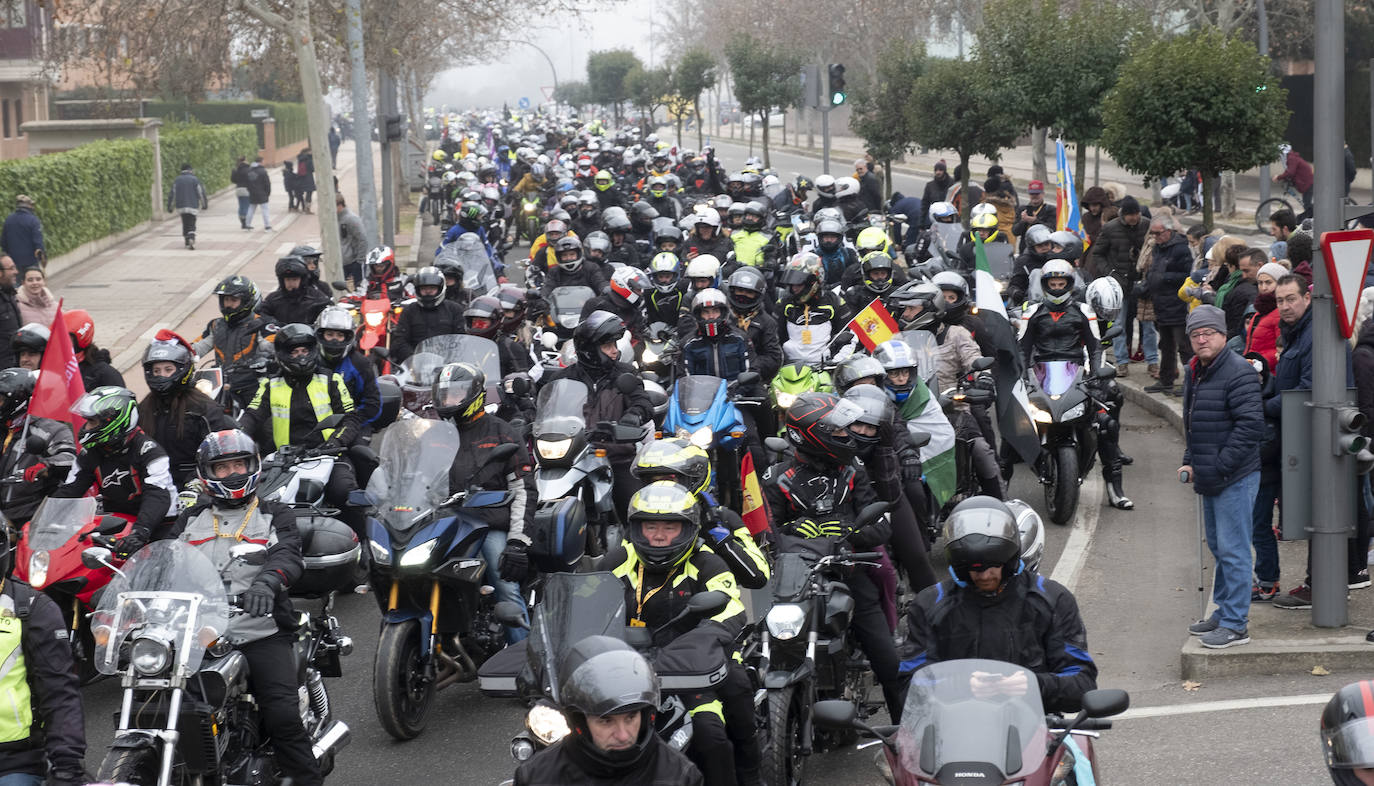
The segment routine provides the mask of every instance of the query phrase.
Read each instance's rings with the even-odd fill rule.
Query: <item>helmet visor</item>
[[[1328,767],[1339,768],[1365,768],[1374,767],[1374,718],[1360,718],[1349,721],[1336,729],[1322,729],[1323,749]]]
[[[840,399],[829,413],[823,418],[822,423],[832,430],[846,429],[857,420],[863,413],[862,407],[852,401]]]

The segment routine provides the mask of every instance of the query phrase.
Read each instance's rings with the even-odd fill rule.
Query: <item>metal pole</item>
[[[350,84],[354,121],[352,134],[355,145],[355,164],[358,195],[357,211],[363,226],[368,248],[375,247],[378,238],[377,207],[370,132],[372,126],[368,122],[368,94],[361,20],[361,0],[348,0],[345,11],[347,40],[351,71]]]
[[[558,79],[554,63],[545,50],[538,46],[528,41],[520,39],[509,39],[513,43],[520,43],[529,46],[539,52],[546,60],[550,67],[554,84],[554,89],[557,90],[558,86]]]
[[[1198,589],[1200,600],[1200,613],[1198,619],[1203,620],[1208,619],[1207,609],[1211,595],[1205,580],[1205,523],[1203,503],[1201,495],[1194,494],[1196,505],[1198,560],[1199,574],[1199,584]]]
[[[1267,13],[1265,0],[1257,0],[1256,6],[1258,25],[1258,50],[1261,55],[1269,56],[1269,35]],[[1259,199],[1261,203],[1270,198],[1271,177],[1269,163],[1260,165],[1259,176]]]
[[[822,135],[823,139],[822,162],[822,172],[829,175],[830,169],[830,158],[831,142],[829,120],[830,108],[826,106],[821,109],[822,121]]]
[[[1370,89],[1370,157],[1368,162],[1371,166],[1371,202],[1374,202],[1374,59],[1370,59],[1369,63]]]
[[[1347,592],[1347,539],[1354,515],[1354,474],[1350,459],[1336,453],[1333,405],[1347,400],[1345,344],[1339,333],[1333,297],[1333,282],[1329,279],[1319,243],[1314,243],[1314,295],[1312,301],[1313,391],[1312,529],[1310,542],[1312,621],[1316,627],[1339,627],[1348,623]],[[1315,73],[1313,117],[1322,118],[1314,127],[1314,169],[1328,174],[1315,182],[1314,229],[1317,238],[1324,232],[1340,229],[1342,222],[1343,179],[1335,174],[1343,171],[1344,99],[1344,17],[1342,0],[1315,0]]]
[[[391,152],[392,142],[388,140],[385,124],[385,118],[395,114],[395,86],[391,74],[384,69],[379,72],[379,97],[378,116],[382,118],[380,138],[381,144],[382,176],[382,244],[394,248],[395,228],[394,203],[394,176]]]

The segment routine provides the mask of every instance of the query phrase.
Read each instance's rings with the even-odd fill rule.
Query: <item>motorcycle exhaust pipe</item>
[[[313,746],[312,751],[317,762],[326,756],[335,753],[347,745],[351,740],[351,732],[347,724],[341,721],[333,721]]]

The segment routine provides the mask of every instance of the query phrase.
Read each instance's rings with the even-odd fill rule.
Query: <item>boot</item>
[[[1130,510],[1134,508],[1134,502],[1124,495],[1120,473],[1113,476],[1104,477],[1107,486],[1109,498],[1109,504],[1113,507],[1120,510]]]
[[[981,493],[999,499],[1003,499],[1004,493],[1000,477],[996,476],[985,478],[979,478],[979,484]]]

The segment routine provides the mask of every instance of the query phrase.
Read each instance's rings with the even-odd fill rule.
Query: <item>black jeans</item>
[[[186,239],[194,238],[196,232],[197,218],[197,214],[193,213],[186,213],[184,212],[180,214],[182,225],[183,238]]]
[[[367,533],[367,508],[349,505],[348,497],[350,493],[359,488],[352,465],[345,458],[339,458],[335,463],[324,491],[325,501],[331,506],[338,508],[340,512],[338,518],[354,531],[363,547],[364,560],[370,555]]]
[[[889,626],[881,604],[879,588],[860,570],[848,575],[847,582],[855,602],[855,608],[850,624],[850,633],[867,657],[876,678],[882,689],[887,707],[893,724],[900,724],[905,693],[905,686],[898,673],[898,656]]]
[[[272,742],[277,764],[283,775],[290,777],[296,786],[316,786],[325,783],[312,751],[312,743],[304,729],[298,709],[298,690],[294,657],[291,648],[293,633],[282,631],[266,638],[239,646],[249,665],[249,685],[258,705],[263,726]]]
[[[1168,386],[1174,385],[1180,374],[1180,369],[1185,369],[1193,355],[1190,342],[1184,325],[1163,325],[1156,322],[1156,327],[1159,339],[1160,365],[1159,382]]]

